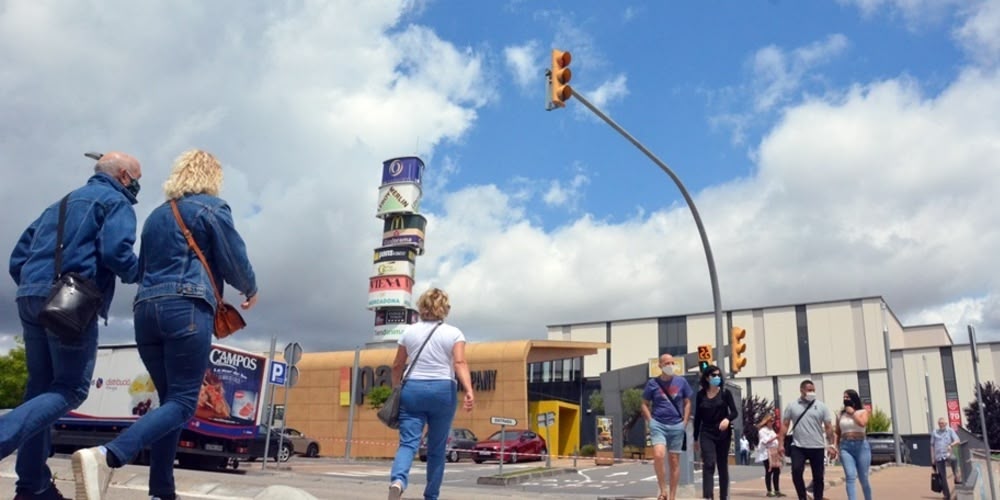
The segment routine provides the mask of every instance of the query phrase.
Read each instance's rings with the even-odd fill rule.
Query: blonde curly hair
[[[448,315],[451,307],[447,293],[437,288],[431,288],[420,296],[418,303],[418,309],[421,320],[428,321],[443,321]]]
[[[211,153],[198,149],[194,149],[182,153],[175,161],[170,175],[164,184],[164,191],[168,200],[177,199],[189,194],[196,194],[200,193],[218,196],[223,180],[223,174],[221,164]]]

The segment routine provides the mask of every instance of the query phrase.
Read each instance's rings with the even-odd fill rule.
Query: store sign
[[[958,399],[949,399],[947,403],[949,422],[952,428],[956,430],[961,426],[961,410],[960,403]]]
[[[387,216],[383,225],[383,236],[382,245],[386,247],[391,246],[408,246],[414,248],[418,254],[423,253],[425,231],[427,220],[423,215],[417,214],[398,214]]]
[[[392,368],[388,365],[381,365],[377,367],[366,366],[360,368],[357,376],[358,386],[355,398],[356,404],[362,404],[365,396],[369,394],[373,388],[380,386],[392,386]],[[471,379],[474,391],[495,391],[498,371],[494,370],[479,370],[470,372]],[[344,377],[341,376],[341,387],[349,387],[350,383],[344,384]],[[341,401],[342,405],[344,400],[342,395]]]
[[[382,178],[382,185],[403,182],[408,182],[421,183],[424,164],[418,157],[401,157],[383,161]]]
[[[379,188],[377,212],[376,217],[384,217],[389,214],[404,213],[415,213],[419,211],[419,206],[422,193],[420,185],[415,183],[404,183],[385,185]]]

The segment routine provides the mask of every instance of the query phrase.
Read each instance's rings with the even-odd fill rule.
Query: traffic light
[[[565,101],[572,97],[572,90],[568,83],[572,77],[572,73],[568,66],[571,61],[571,56],[570,52],[553,49],[551,53],[551,67],[549,71],[549,83],[550,95],[549,110],[554,109],[556,107],[565,107]]]
[[[734,326],[731,330],[731,362],[732,372],[734,375],[740,372],[743,367],[747,364],[747,360],[743,355],[747,348],[744,338],[746,337],[746,329]]]
[[[704,373],[713,362],[712,345],[698,345],[699,373]]]

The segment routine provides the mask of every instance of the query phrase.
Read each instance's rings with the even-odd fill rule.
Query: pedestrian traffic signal
[[[572,72],[568,67],[571,61],[571,53],[553,48],[551,52],[551,67],[549,71],[549,78],[550,100],[548,108],[550,110],[556,107],[565,107],[565,101],[572,97],[573,93],[572,89],[568,84],[572,76]]]
[[[732,372],[734,375],[740,372],[743,367],[747,364],[747,360],[743,355],[747,348],[744,339],[746,336],[746,329],[738,327],[733,327],[731,330],[731,340],[730,344],[731,348],[731,362]]]

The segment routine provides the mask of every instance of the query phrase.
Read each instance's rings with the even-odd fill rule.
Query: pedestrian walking
[[[114,293],[116,277],[124,283],[134,283],[138,275],[138,259],[133,250],[136,236],[136,218],[133,206],[136,202],[142,170],[139,161],[126,153],[108,152],[99,158],[87,183],[44,210],[23,232],[10,256],[9,271],[17,287],[16,300],[22,327],[28,376],[23,404],[0,418],[0,460],[17,450],[15,500],[65,498],[54,485],[52,473],[46,462],[51,453],[51,427],[60,418],[83,403],[87,397],[95,364],[98,336],[98,317],[107,319]],[[44,327],[43,311],[51,311],[50,306],[81,320],[80,329],[57,331]],[[48,303],[56,287],[73,288],[72,293],[90,290],[93,300],[87,304]]]
[[[817,399],[814,385],[811,380],[804,380],[800,385],[800,398],[793,401],[784,409],[782,429],[790,430],[791,434],[779,433],[782,447],[788,443],[787,452],[792,460],[792,478],[799,500],[808,500],[804,474],[805,462],[809,462],[812,474],[814,498],[823,499],[825,464],[826,455],[836,459],[837,451],[833,444],[835,440],[832,415],[824,403]]]
[[[947,425],[947,421],[943,418],[938,418],[938,428],[931,432],[931,440],[932,466],[939,477],[945,499],[951,499],[951,491],[949,485],[947,473],[950,465],[954,468],[954,462],[952,456],[952,448],[961,444],[957,434],[952,428]]]
[[[739,463],[741,465],[749,465],[750,445],[749,441],[745,435],[741,435],[739,441],[739,454],[740,458]]]
[[[156,388],[160,405],[142,417],[106,445],[79,450],[72,457],[77,500],[102,500],[110,482],[113,471],[129,463],[144,449],[150,448],[148,494],[155,500],[175,500],[174,464],[181,430],[194,414],[207,367],[215,326],[215,313],[221,298],[223,283],[228,283],[245,296],[240,307],[247,311],[258,301],[258,289],[243,239],[235,228],[230,208],[219,196],[223,178],[222,166],[214,156],[202,150],[190,150],[178,158],[164,187],[167,201],[153,210],[144,223],[141,240],[139,285],[134,304],[135,338],[140,356]]]
[[[835,440],[846,479],[845,484],[848,500],[856,500],[855,482],[860,482],[865,500],[872,500],[872,491],[869,479],[871,462],[872,458],[870,444],[866,438],[866,426],[869,419],[869,413],[862,403],[860,396],[855,390],[851,389],[844,392],[844,406],[838,417],[836,427]]]
[[[783,451],[779,443],[779,438],[773,427],[774,417],[768,414],[757,424],[759,441],[757,448],[756,461],[764,466],[765,484],[767,491],[767,497],[782,497],[787,496],[780,491],[779,479],[784,459]]]
[[[654,470],[658,480],[659,492],[657,500],[675,500],[680,471],[679,456],[686,448],[686,427],[691,414],[691,399],[694,393],[685,378],[675,375],[675,362],[671,354],[662,354],[659,359],[661,374],[648,380],[643,392],[641,410],[650,430],[650,438],[654,451]],[[667,482],[667,473],[664,462],[669,454],[669,494]]]
[[[731,392],[723,386],[721,371],[718,367],[710,365],[703,371],[699,381],[700,389],[696,396],[693,435],[696,451],[700,449],[703,464],[702,477],[702,498],[710,499],[714,498],[714,474],[718,469],[720,499],[728,499],[729,487],[729,478],[728,459],[732,433],[731,422],[739,415]]]
[[[393,364],[393,386],[398,387],[405,380],[400,396],[399,423],[399,445],[392,465],[388,499],[399,500],[408,485],[410,469],[426,425],[427,431],[427,478],[423,496],[425,500],[438,500],[444,474],[446,445],[457,406],[455,379],[457,378],[464,393],[463,408],[470,412],[475,404],[469,368],[465,354],[466,338],[460,329],[445,322],[451,307],[448,295],[438,288],[432,288],[420,296],[418,303],[420,322],[407,327],[398,342],[399,346]]]

